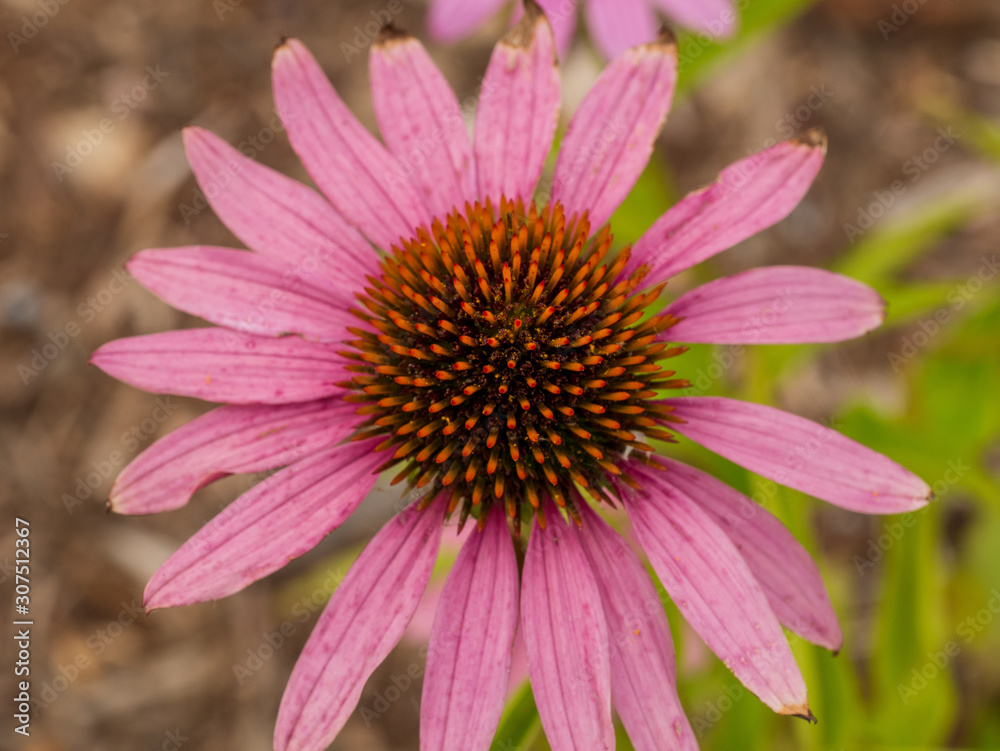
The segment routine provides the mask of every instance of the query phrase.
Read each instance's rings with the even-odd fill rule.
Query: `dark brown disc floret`
[[[657,363],[685,350],[670,346],[658,336],[677,321],[669,315],[647,316],[645,308],[658,298],[662,286],[637,293],[644,271],[623,275],[630,249],[608,258],[613,238],[606,227],[591,238],[587,214],[567,220],[559,203],[540,209],[502,200],[498,211],[491,204],[469,206],[407,239],[383,258],[380,278],[368,277],[369,286],[358,296],[365,309],[353,311],[366,325],[350,330],[358,337],[346,355],[358,361],[349,396],[365,419],[354,439],[385,437],[376,449],[387,453],[385,468],[402,463],[397,479],[426,492],[428,499],[445,492],[463,521],[501,502],[515,522],[520,521],[525,501],[537,510],[548,497],[574,515],[579,487],[598,500],[609,500],[606,491],[616,477],[629,481],[619,465],[632,451],[652,452],[647,439],[673,440],[664,426],[672,418],[667,407],[655,401],[658,390],[688,385]]]

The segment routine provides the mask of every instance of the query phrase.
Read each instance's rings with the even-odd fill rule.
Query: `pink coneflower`
[[[683,342],[829,342],[861,335],[882,321],[883,303],[869,287],[826,271],[793,267],[763,268],[706,283],[650,315],[670,277],[784,218],[802,198],[824,159],[821,137],[786,142],[727,168],[716,183],[686,198],[661,217],[634,248],[612,253],[608,219],[638,179],[668,112],[677,74],[676,47],[668,36],[626,52],[607,68],[570,123],[557,161],[550,201],[539,209],[531,201],[557,126],[559,85],[551,27],[535,6],[496,48],[486,74],[471,142],[454,95],[417,40],[391,30],[370,53],[374,103],[385,147],[352,116],[303,45],[289,40],[274,55],[274,90],[292,144],[325,197],[249,159],[200,128],[184,132],[192,169],[219,216],[254,252],[202,246],[141,252],[128,265],[137,278],[169,303],[219,326],[143,336],[107,343],[92,358],[103,370],[140,388],[227,403],[158,441],[123,471],[111,494],[112,507],[122,513],[151,513],[179,507],[199,488],[224,475],[282,468],[235,501],[175,553],[153,577],[144,595],[147,609],[188,604],[230,595],[307,551],[349,516],[387,468],[417,496],[371,540],[329,602],[298,661],[281,704],[274,740],[278,751],[325,748],[347,722],[369,677],[401,637],[428,583],[447,520],[476,524],[443,588],[430,639],[421,707],[421,749],[488,749],[503,707],[513,639],[520,625],[541,723],[555,750],[613,748],[612,703],[638,750],[697,747],[676,693],[674,655],[664,609],[639,557],[594,509],[623,505],[645,554],[688,621],[746,686],[777,712],[810,717],[805,688],[780,624],[825,647],[838,649],[841,633],[817,570],[806,552],[770,513],[709,475],[656,454],[649,441],[685,436],[768,478],[855,511],[891,514],[923,506],[929,487],[895,463],[833,431],[776,409],[715,397],[662,397],[660,391],[687,386],[666,367],[683,367]]]
[[[575,34],[577,9],[582,5],[591,37],[598,48],[608,59],[614,59],[631,47],[654,41],[661,25],[657,16],[659,11],[671,21],[685,28],[717,37],[727,37],[734,32],[738,23],[738,15],[733,0],[537,0],[552,24],[560,56],[565,56]],[[437,41],[450,42],[468,35],[498,11],[509,0],[431,0],[428,18],[428,29]],[[517,13],[522,6],[517,2]]]

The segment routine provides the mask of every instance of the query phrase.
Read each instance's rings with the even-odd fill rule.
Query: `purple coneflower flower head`
[[[487,69],[471,141],[455,96],[416,39],[391,30],[371,50],[373,97],[384,146],[355,120],[303,45],[288,40],[274,54],[274,91],[290,140],[323,195],[247,158],[201,128],[184,131],[188,158],[216,213],[252,251],[202,246],[141,252],[128,265],[139,281],[171,304],[216,326],[114,340],[92,357],[103,370],[139,388],[225,403],[156,442],[123,471],[111,493],[112,508],[123,513],[153,513],[181,507],[197,489],[227,474],[279,470],[238,498],[170,557],[146,587],[146,608],[183,605],[233,594],[312,548],[356,509],[384,469],[409,488],[413,499],[370,541],[329,601],[292,673],[278,716],[274,746],[280,751],[324,749],[347,722],[369,677],[401,637],[427,586],[446,524],[475,524],[444,586],[433,623],[421,704],[420,744],[424,750],[488,749],[502,712],[515,634],[520,629],[541,722],[553,750],[613,748],[612,705],[638,750],[697,747],[675,689],[675,660],[665,611],[638,555],[595,509],[624,508],[643,551],[688,622],[746,686],[776,712],[810,717],[803,680],[780,625],[833,650],[842,636],[816,565],[774,516],[722,482],[660,454],[650,442],[687,438],[777,482],[861,513],[897,513],[925,505],[930,488],[901,466],[827,428],[772,408],[718,397],[663,396],[683,387],[683,344],[832,342],[858,336],[883,321],[883,303],[871,288],[824,270],[784,266],[762,268],[709,282],[652,311],[672,276],[783,219],[803,197],[824,160],[824,141],[816,134],[776,146],[725,169],[718,180],[669,209],[632,248],[614,252],[607,222],[644,169],[669,109],[677,73],[676,45],[668,36],[629,50],[606,69],[568,126],[549,195],[540,207],[533,199],[556,128],[560,94],[552,28],[534,4],[524,18],[497,46]]]
[[[578,7],[582,6],[590,34],[596,46],[609,59],[614,59],[631,47],[654,41],[661,26],[657,13],[661,13],[670,21],[687,29],[721,38],[729,37],[738,25],[738,13],[732,0],[537,0],[553,26],[559,55],[564,57],[572,42],[576,28]],[[431,0],[428,18],[428,29],[437,41],[450,42],[468,35],[494,15],[509,0]],[[521,13],[521,2],[517,3],[517,12]]]

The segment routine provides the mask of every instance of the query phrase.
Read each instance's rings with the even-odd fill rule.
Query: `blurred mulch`
[[[180,128],[194,122],[237,144],[257,138],[260,161],[305,180],[282,132],[273,135],[269,67],[272,48],[283,35],[299,36],[314,50],[339,90],[367,125],[374,127],[363,54],[347,58],[342,49],[371,18],[371,2],[68,0],[30,39],[23,19],[43,7],[37,0],[7,0],[0,5],[0,29],[26,38],[0,51],[0,504],[0,562],[13,551],[11,516],[30,518],[33,532],[34,691],[47,704],[36,719],[27,749],[101,751],[167,748],[180,735],[185,749],[267,750],[284,682],[315,618],[283,609],[274,595],[330,552],[368,536],[389,510],[376,504],[312,555],[224,602],[138,616],[144,582],[161,561],[249,482],[238,477],[204,490],[186,509],[151,519],[107,516],[102,504],[117,468],[153,440],[205,410],[204,403],[174,398],[159,412],[156,398],[117,383],[86,364],[90,351],[114,338],[193,324],[120,275],[123,262],[142,247],[236,243],[228,231],[201,205],[181,147]],[[1000,14],[995,0],[929,3],[886,39],[878,23],[893,14],[893,2],[827,0],[780,34],[752,47],[736,66],[725,67],[672,114],[661,152],[681,191],[706,183],[725,164],[791,133],[822,125],[831,136],[830,158],[808,200],[789,220],[718,260],[726,272],[765,263],[826,264],[848,245],[842,225],[901,175],[905,163],[933,142],[937,126],[919,113],[920,98],[937,92],[988,115],[1000,116]],[[889,399],[900,398],[877,338],[829,349],[821,371],[787,387],[790,408],[823,415],[860,387]],[[417,749],[418,685],[371,723],[356,715],[333,748]],[[971,273],[984,249],[995,248],[1000,229],[996,220],[980,223],[915,272],[936,278]],[[462,96],[473,94],[501,22],[463,43],[432,52]],[[983,170],[961,145],[944,154],[904,200],[935,194]],[[401,650],[373,678],[361,703],[368,707],[416,658],[416,650]],[[597,65],[577,55],[565,71],[568,90],[584,90]],[[407,1],[395,23],[419,32],[425,8]],[[264,659],[267,634],[290,622],[284,644]],[[0,695],[14,695],[11,672],[3,669]],[[816,91],[827,92],[822,106],[801,108]],[[864,540],[867,527],[860,523],[848,532]]]

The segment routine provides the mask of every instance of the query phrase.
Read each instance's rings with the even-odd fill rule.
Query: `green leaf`
[[[956,322],[957,328],[952,336],[944,344],[939,356],[949,359],[956,358],[978,360],[988,359],[995,363],[1000,362],[1000,350],[997,346],[997,331],[1000,331],[1000,295],[994,294],[979,295],[968,301],[970,309],[967,317]]]
[[[858,736],[863,730],[862,710],[859,687],[850,658],[845,655],[836,656],[818,647],[810,646],[806,650],[796,649],[797,660],[803,669],[809,691],[810,708],[819,720],[815,727],[806,726],[796,727],[798,737],[811,736],[816,747],[828,749],[842,748],[853,738]]]
[[[916,258],[938,245],[943,238],[990,211],[994,210],[995,198],[978,190],[959,189],[949,196],[937,197],[922,203],[876,227],[860,240],[839,261],[832,270],[873,285],[904,270]]]
[[[953,315],[948,297],[955,289],[955,282],[934,282],[932,283],[911,283],[907,284],[885,283],[879,285],[879,291],[887,304],[886,326],[901,325],[926,316],[932,317],[938,311],[944,311],[944,315],[950,320]]]
[[[931,359],[917,378],[918,393],[924,397],[922,420],[933,427],[955,451],[971,458],[996,437],[1000,423],[1000,370],[995,362],[980,360],[963,361],[944,357]]]
[[[526,681],[512,699],[508,700],[490,751],[512,751],[529,748],[541,735],[541,724],[530,683]]]
[[[940,510],[934,505],[908,516],[914,523],[908,530],[900,521],[888,520],[884,526],[895,539],[892,524],[899,524],[898,541],[885,551],[886,571],[878,615],[878,647],[872,656],[875,696],[870,735],[879,741],[907,744],[943,742],[954,719],[957,703],[955,687],[948,667],[960,650],[955,633],[942,605],[946,600],[944,568],[937,554]]]
[[[985,117],[977,113],[964,110],[953,101],[937,98],[927,98],[919,103],[920,107],[933,119],[943,125],[952,129],[962,142],[992,161],[1000,162],[1000,122]]]

